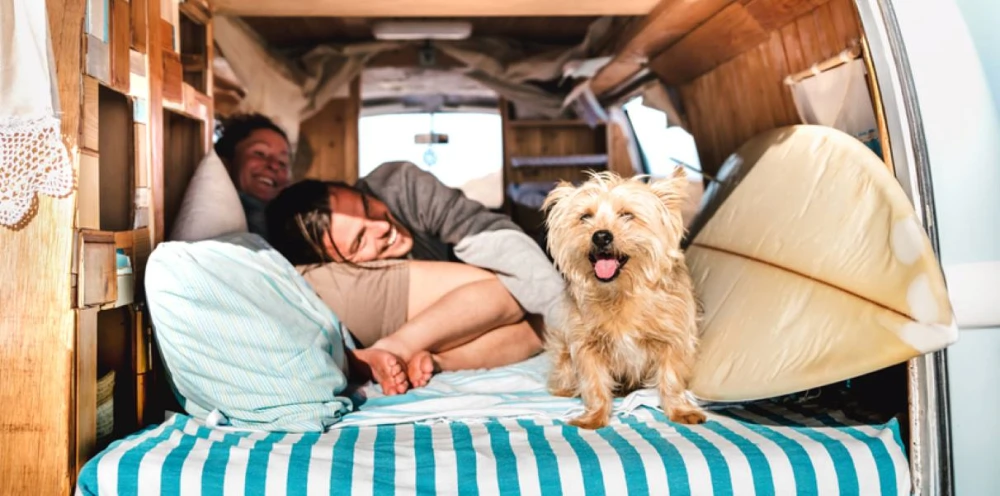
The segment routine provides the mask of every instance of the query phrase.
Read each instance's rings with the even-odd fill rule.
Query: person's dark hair
[[[221,136],[214,146],[217,155],[227,164],[231,164],[234,158],[237,145],[258,129],[268,129],[278,133],[288,142],[287,134],[269,118],[261,114],[237,114],[221,122]]]
[[[265,212],[269,242],[273,247],[294,265],[322,264],[334,261],[324,248],[324,241],[330,237],[330,230],[332,210],[329,201],[331,188],[357,189],[347,184],[337,181],[322,181],[309,179],[300,181],[286,188],[267,205]],[[341,260],[345,260],[341,253],[337,253]]]

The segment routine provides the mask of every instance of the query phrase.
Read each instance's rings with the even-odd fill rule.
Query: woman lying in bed
[[[358,357],[372,366],[372,373],[387,395],[424,385],[435,371],[494,367],[524,360],[540,351],[542,326],[560,318],[563,281],[537,244],[506,216],[492,212],[409,162],[384,163],[355,186],[335,182],[303,181],[283,189],[288,182],[288,144],[279,128],[260,116],[245,121],[217,143],[217,152],[230,167],[244,203],[250,230],[266,237],[271,245],[297,266],[327,305],[335,312],[363,348],[357,351]],[[397,365],[407,373],[388,374]],[[267,203],[266,224],[261,211]]]

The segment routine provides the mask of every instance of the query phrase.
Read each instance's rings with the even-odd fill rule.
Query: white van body
[[[914,360],[910,365],[912,426],[915,436],[910,450],[916,494],[986,495],[1000,492],[1000,472],[997,468],[996,443],[1000,438],[1000,393],[995,385],[1000,381],[1000,163],[1000,123],[996,95],[992,95],[984,67],[1000,63],[977,52],[969,25],[958,3],[946,0],[857,0],[863,26],[871,44],[875,66],[884,99],[897,176],[914,203],[937,248],[948,283],[960,329],[959,342],[946,351]],[[993,21],[976,18],[976,26],[1000,28],[1000,5],[969,0],[965,14],[993,16]]]

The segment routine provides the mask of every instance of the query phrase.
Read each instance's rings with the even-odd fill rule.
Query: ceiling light
[[[375,38],[381,40],[426,40],[430,39],[447,40],[459,40],[468,38],[472,31],[472,24],[467,21],[379,21],[374,23],[372,28]]]

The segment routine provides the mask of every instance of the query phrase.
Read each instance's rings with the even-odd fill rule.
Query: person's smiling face
[[[332,210],[330,232],[325,241],[325,248],[335,260],[356,263],[404,257],[412,248],[413,242],[411,233],[391,215],[386,205],[379,200],[347,188],[331,187],[330,192],[330,206]]]
[[[267,202],[271,200],[285,187],[289,184],[289,144],[282,135],[270,129],[256,129],[236,146],[234,160],[235,164],[237,187],[242,191],[262,201]]]

